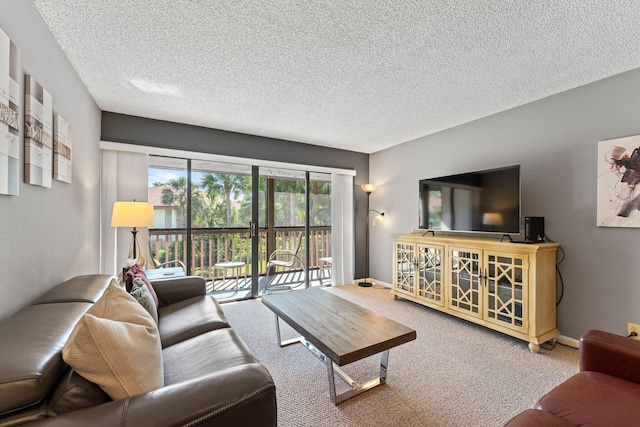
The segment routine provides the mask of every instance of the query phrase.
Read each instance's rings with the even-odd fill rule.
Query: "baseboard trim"
[[[557,340],[558,343],[571,347],[578,349],[580,345],[580,341],[577,339],[570,337],[569,337],[562,335],[558,335]]]
[[[376,284],[382,286],[386,288],[393,289],[393,285],[389,283],[383,282],[379,280],[371,279],[374,280],[375,285]]]
[[[374,285],[382,286],[386,288],[393,289],[393,288],[392,284],[391,284],[374,279],[369,277],[369,278],[364,279],[366,278],[356,279],[354,280],[354,284],[358,284],[362,282],[366,281],[373,284]]]

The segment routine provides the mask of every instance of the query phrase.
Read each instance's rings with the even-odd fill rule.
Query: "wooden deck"
[[[236,291],[236,276],[230,276],[225,279],[221,279],[207,282],[207,293],[213,296],[219,301],[226,301],[249,298],[251,295],[251,277],[245,277],[241,275],[238,280]],[[304,288],[304,271],[294,271],[290,272],[277,273],[270,276],[271,286],[289,286],[295,288]],[[322,286],[327,286],[331,284],[331,278],[324,276],[321,281],[318,276],[321,270],[317,269],[309,270],[311,287]],[[265,276],[260,276],[260,289],[264,289]]]

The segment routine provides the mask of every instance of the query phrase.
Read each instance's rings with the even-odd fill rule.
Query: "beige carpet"
[[[417,340],[391,349],[387,383],[335,406],[329,401],[326,367],[301,344],[281,348],[276,345],[273,314],[258,299],[223,305],[228,320],[256,356],[269,369],[277,388],[278,425],[283,427],[322,426],[501,426],[516,414],[533,406],[539,397],[578,371],[578,350],[558,344],[553,350],[542,349],[538,354],[531,353],[524,342],[405,300],[393,300],[388,288],[364,288],[352,285],[327,290],[417,330]],[[364,382],[378,374],[380,358],[376,356],[346,366],[344,370],[357,381]],[[297,335],[292,329],[283,327],[283,340]],[[336,386],[345,384],[336,376]]]

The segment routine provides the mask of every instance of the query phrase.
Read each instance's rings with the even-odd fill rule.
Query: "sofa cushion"
[[[205,279],[199,276],[186,276],[177,278],[169,279],[154,280],[152,284],[159,300],[159,307],[170,305],[184,300],[198,296],[205,296],[207,292]]]
[[[163,350],[165,384],[169,385],[193,379],[203,375],[229,368],[257,362],[237,334],[230,327],[208,332],[176,344]]]
[[[161,306],[158,310],[158,315],[159,321],[158,325],[163,349],[177,343],[209,331],[229,327],[221,306],[210,296],[203,295],[190,298],[171,304],[165,306]]]
[[[74,277],[60,284],[47,292],[34,301],[31,305],[40,304],[66,302],[84,302],[95,303],[101,296],[106,288],[112,280],[116,280],[114,276],[108,275],[83,275]]]
[[[147,311],[130,295],[121,287],[114,282],[109,285],[104,294],[87,312],[76,325],[62,351],[63,358],[78,374],[99,385],[112,399],[116,400],[147,392],[163,386],[163,368],[160,341],[155,323]]]
[[[70,302],[72,303],[42,304],[26,307],[0,323],[0,341],[2,348],[0,352],[0,415],[19,410],[42,402],[49,394],[66,368],[61,356],[61,351],[74,326],[92,304],[81,302]]]
[[[99,411],[90,409],[82,411],[86,426],[112,427],[116,426],[125,427],[185,426],[198,427],[277,427],[276,388],[270,375],[263,365],[252,363],[210,373],[204,372],[197,378],[168,386],[144,395],[135,396],[129,399],[104,404],[105,410]],[[304,425],[304,415],[300,415],[303,422],[297,424]],[[70,427],[60,423],[55,425],[61,427]],[[75,426],[81,426],[82,418],[80,420]]]
[[[587,427],[606,426],[640,426],[640,413],[634,409],[640,407],[640,384],[635,383],[597,372],[583,371],[565,381],[539,400],[537,408],[551,413],[576,425]]]
[[[89,381],[84,378],[71,369],[68,369],[52,395],[47,412],[49,416],[54,416],[80,409],[97,405],[111,400],[109,396],[96,384]]]

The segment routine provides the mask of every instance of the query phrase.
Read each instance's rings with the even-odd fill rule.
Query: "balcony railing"
[[[246,263],[246,273],[249,277],[252,273],[251,258],[251,243],[250,230],[243,228],[192,228],[191,233],[191,261],[189,267],[190,274],[200,276],[207,280],[219,280],[222,276],[223,272],[215,268],[215,263],[227,261],[242,261]],[[152,257],[161,263],[175,260],[179,260],[188,265],[186,250],[187,229],[149,229],[150,252]],[[331,256],[331,226],[324,227],[311,227],[309,239],[309,271],[322,267],[319,258]],[[303,227],[275,228],[275,240],[274,249],[295,249],[298,232],[305,231]],[[266,229],[260,229],[258,235],[259,239],[258,248],[259,253],[258,274],[262,275],[266,274],[266,264],[268,260],[267,247],[267,238],[268,234]],[[304,255],[306,248],[306,242],[304,237],[299,250],[300,257],[304,260]],[[302,265],[297,267],[302,270]]]

